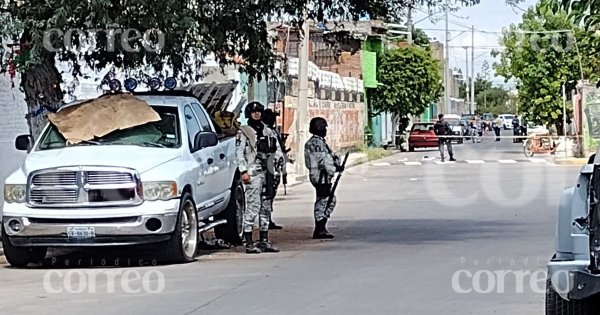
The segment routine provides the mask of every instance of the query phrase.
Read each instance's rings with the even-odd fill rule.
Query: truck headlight
[[[176,182],[166,181],[164,182],[146,182],[142,183],[143,189],[143,199],[151,201],[158,200],[169,200],[177,197],[177,186]]]
[[[12,202],[21,203],[25,202],[26,196],[26,185],[18,185],[8,184],[4,186],[4,200],[9,203],[14,203]]]

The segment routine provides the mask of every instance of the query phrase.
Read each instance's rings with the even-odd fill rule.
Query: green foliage
[[[501,52],[494,52],[493,56],[500,56],[500,61],[493,66],[497,75],[504,76],[507,80],[513,78],[519,80],[519,111],[524,115],[525,119],[538,123],[550,125],[555,124],[558,130],[562,130],[562,84],[572,80],[577,80],[581,78],[578,55],[570,36],[565,33],[559,34],[525,33],[521,31],[535,31],[542,32],[554,30],[573,29],[578,40],[586,36],[583,32],[574,25],[565,12],[560,10],[554,11],[547,8],[556,4],[556,0],[541,0],[536,6],[529,9],[523,16],[522,22],[517,25],[512,25],[504,31],[500,42],[506,48]],[[593,70],[588,67],[584,69],[588,73]]]
[[[439,71],[439,63],[424,49],[412,46],[386,52],[379,57],[377,72],[378,80],[381,84],[371,98],[374,110],[380,112],[388,112],[396,114],[402,119],[410,115],[421,115],[427,107],[438,100],[442,92],[441,75]]]
[[[508,91],[498,87],[491,87],[487,89],[482,91],[475,98],[479,112],[484,113],[491,113],[495,115],[503,114],[508,113],[515,113],[516,111],[514,104],[512,104],[509,96]]]
[[[76,35],[74,49],[64,48],[63,37],[53,36],[49,40],[55,48],[60,48],[59,57],[74,63],[73,74],[79,76],[81,59],[94,69],[102,69],[109,65],[127,69],[136,69],[148,63],[158,71],[169,65],[183,80],[192,79],[199,73],[200,65],[207,54],[214,53],[221,64],[235,63],[252,77],[269,73],[274,65],[273,42],[268,33],[265,17],[277,18],[281,17],[292,18],[291,25],[302,24],[302,13],[306,11],[309,19],[357,20],[362,17],[380,18],[401,16],[407,4],[404,0],[377,0],[373,1],[351,0],[286,0],[274,2],[270,0],[245,1],[239,0],[183,1],[178,2],[134,0],[101,0],[87,1],[65,0],[25,0],[4,2],[1,6],[0,31],[4,36],[25,44],[31,52],[27,60],[21,60],[23,69],[28,69],[48,58],[53,58],[55,54],[44,49],[44,32],[57,28],[64,32],[70,29],[82,30],[88,38],[95,38],[96,48],[82,50],[86,43]],[[164,46],[156,52],[142,49],[137,52],[126,51],[121,43],[121,34],[114,35],[114,49],[109,48],[110,37],[105,32],[95,34],[94,30],[106,30],[110,29],[135,29],[143,33],[152,29],[159,29],[164,35]],[[129,41],[132,47],[143,47],[143,37]],[[435,6],[439,4],[437,0],[419,1],[426,6]],[[149,41],[157,48],[158,36],[150,36]],[[462,0],[463,5],[471,5],[480,2],[477,0]],[[243,60],[242,64],[233,60],[233,55]]]
[[[492,88],[492,82],[484,78],[485,77],[481,74],[477,74],[477,76],[475,80],[474,85],[476,99],[479,94],[484,91]],[[466,94],[467,82],[463,81],[461,81],[459,87],[459,97],[464,99],[467,95]]]
[[[365,154],[365,156],[359,159],[360,163],[365,163],[369,161],[380,159],[384,157],[388,156],[392,154],[392,151],[389,151],[382,148],[376,147],[378,148],[371,148],[366,144],[359,144],[354,147],[354,150],[361,153]]]

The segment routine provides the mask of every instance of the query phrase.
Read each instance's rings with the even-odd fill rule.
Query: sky
[[[498,41],[502,29],[514,23],[520,23],[523,12],[518,8],[513,8],[505,4],[504,0],[481,0],[480,4],[471,7],[461,8],[460,11],[451,13],[449,18],[450,42],[450,68],[458,67],[465,71],[467,58],[463,46],[472,46],[472,33],[470,29],[474,25],[475,65],[476,73],[480,72],[483,61],[488,61],[491,67],[495,60],[490,54],[493,48],[500,48]],[[445,39],[444,34],[445,23],[443,11],[432,16],[438,20],[432,22],[427,9],[418,9],[413,11],[413,19],[414,27],[422,29],[427,33],[429,37],[437,40],[444,44]],[[510,83],[504,84],[504,78],[495,76],[493,69],[491,69],[492,81],[497,85],[509,88],[515,85]],[[526,0],[518,6],[524,10],[535,4],[538,0]],[[469,73],[472,73],[471,64],[471,48],[468,48]],[[436,12],[441,10],[437,8]]]

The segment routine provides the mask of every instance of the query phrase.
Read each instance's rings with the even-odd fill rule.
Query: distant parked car
[[[503,123],[503,126],[504,130],[513,129],[513,127],[512,122],[515,117],[515,115],[509,114],[502,114],[498,116],[502,119]]]
[[[453,114],[449,114],[444,116],[444,120],[448,122],[450,124],[454,138],[452,138],[452,141],[454,141],[460,144],[462,144],[464,140],[464,136],[466,132],[466,126],[463,125],[460,116]]]
[[[409,151],[413,152],[415,148],[438,147],[439,144],[437,135],[435,134],[434,127],[434,123],[415,123],[412,127],[409,136]]]
[[[460,122],[464,129],[464,133],[465,137],[464,138],[465,140],[469,140],[470,139],[469,132],[469,128],[471,117],[474,115],[468,114],[463,114],[460,119]]]

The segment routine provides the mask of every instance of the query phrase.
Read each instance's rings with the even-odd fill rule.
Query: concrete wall
[[[15,170],[19,168],[26,155],[24,152],[18,151],[14,148],[14,141],[17,135],[30,133],[29,132],[25,116],[27,111],[23,93],[19,91],[18,87],[11,88],[11,83],[8,74],[0,74],[0,116],[2,119],[0,122],[0,190],[2,190],[2,194],[0,194],[0,208],[1,210],[3,200],[4,180],[8,176]],[[17,75],[15,79],[15,85],[18,86],[20,79]]]

